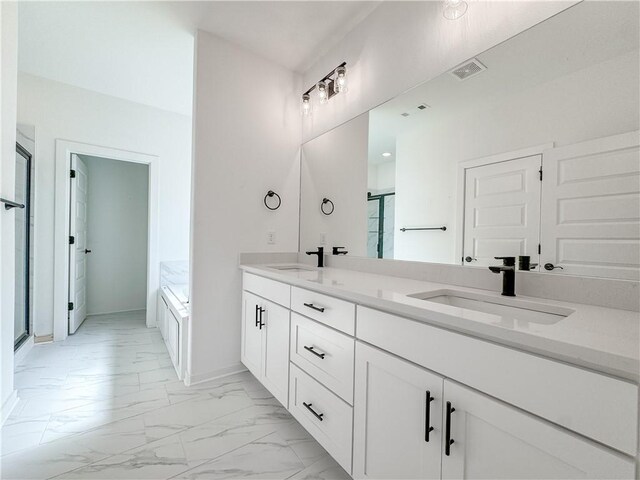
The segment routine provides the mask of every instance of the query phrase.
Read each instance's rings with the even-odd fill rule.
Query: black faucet
[[[324,266],[324,248],[319,246],[317,251],[307,251],[306,254],[309,255],[317,255],[318,257],[317,267],[319,267],[319,268]]]
[[[335,255],[345,255],[349,252],[345,250],[340,250],[346,248],[344,247],[334,247],[336,246],[332,247],[332,254]]]
[[[503,266],[489,266],[490,271],[498,274],[503,273],[503,279],[502,296],[515,296],[515,257],[495,257],[495,259],[503,260]]]

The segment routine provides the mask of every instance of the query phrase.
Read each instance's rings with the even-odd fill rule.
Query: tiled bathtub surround
[[[2,430],[0,477],[4,479],[31,478],[154,478],[348,478],[345,473],[250,374],[244,373],[187,388],[177,378],[158,330],[146,328],[144,312],[89,317],[76,334],[63,342],[35,346],[26,359],[16,370],[16,385],[19,390],[20,402]]]
[[[168,261],[160,263],[160,286],[177,285],[189,284],[189,266],[188,261]]]

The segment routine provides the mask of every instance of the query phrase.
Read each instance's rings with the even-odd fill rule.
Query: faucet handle
[[[515,257],[505,256],[507,257],[494,257],[494,258],[499,260],[503,260],[503,265],[506,266],[515,266],[515,261],[516,261]]]

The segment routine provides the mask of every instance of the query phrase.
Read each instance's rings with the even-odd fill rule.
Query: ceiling
[[[197,29],[208,31],[294,71],[304,72],[316,58],[334,45],[351,29],[379,5],[380,1],[262,1],[140,2],[123,1],[109,2],[45,2],[19,2],[19,67],[20,71],[136,102],[191,116],[192,109],[194,34]]]

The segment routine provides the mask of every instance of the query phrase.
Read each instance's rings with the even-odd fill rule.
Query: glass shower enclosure
[[[16,144],[15,169],[15,197],[13,203],[18,204],[8,208],[14,208],[15,234],[15,295],[14,318],[14,348],[17,349],[30,335],[30,295],[31,243],[32,220],[31,209],[31,193],[32,155],[24,148],[20,144]],[[5,209],[10,204],[5,202]]]

